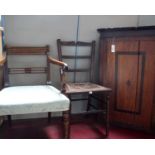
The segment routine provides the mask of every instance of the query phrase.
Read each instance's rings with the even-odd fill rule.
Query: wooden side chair
[[[6,60],[4,64],[4,88],[0,92],[0,116],[7,116],[11,124],[11,115],[25,114],[38,113],[47,113],[50,120],[51,112],[63,112],[64,128],[64,138],[69,138],[69,112],[70,102],[68,98],[57,89],[51,85],[50,76],[50,64],[54,64],[58,65],[62,67],[62,73],[67,68],[67,64],[58,60],[54,59],[48,55],[49,51],[49,46],[39,47],[12,47],[6,46]],[[21,85],[16,86],[12,86],[9,74],[15,74],[22,75],[26,74],[25,77],[34,75],[39,76],[39,74],[44,74],[45,79],[43,83],[39,84],[34,84],[19,86]],[[45,60],[45,63],[43,67],[39,65],[43,65],[39,58],[43,57],[41,60]],[[17,66],[17,61],[22,64],[18,65]],[[17,79],[15,78],[16,83],[18,83]],[[31,58],[33,62],[29,62]],[[11,60],[12,64],[9,64]],[[29,58],[28,60],[27,55]]]
[[[76,61],[80,61],[81,65],[81,69],[78,65],[73,66],[73,68],[69,67],[69,69],[65,72],[69,73],[73,73],[75,76],[74,80],[68,82],[65,78],[65,74],[62,74],[63,72],[62,68],[60,72],[61,77],[61,81],[63,90],[68,96],[69,97],[71,102],[76,101],[83,100],[87,100],[88,102],[86,111],[83,112],[86,113],[99,113],[104,114],[104,116],[106,124],[106,131],[105,136],[108,136],[109,130],[109,107],[108,109],[109,101],[109,94],[111,90],[110,88],[107,88],[93,82],[93,67],[94,63],[95,45],[95,41],[89,42],[83,42],[77,41],[79,42],[69,41],[63,41],[59,39],[57,41],[57,45],[59,60],[62,61],[66,62],[67,61],[74,60],[72,63]],[[87,81],[81,82],[80,79],[87,74],[88,76]],[[98,102],[100,106],[98,106],[92,103],[92,98],[100,102]],[[67,46],[67,48],[72,47],[72,52],[68,52],[69,49],[66,49],[66,54],[63,48],[66,48]],[[82,54],[78,53],[79,52],[81,47],[83,48],[87,48],[87,50],[82,50]],[[95,94],[99,94],[100,93],[104,94],[101,99]],[[84,64],[87,61],[89,61],[87,65],[87,69],[86,67],[82,62],[82,60]],[[78,73],[82,73],[84,74],[80,74],[79,80],[79,82],[77,78]],[[82,95],[86,97],[82,97],[76,94],[83,94],[85,95]],[[75,98],[75,95],[79,96]],[[78,47],[79,51],[75,49],[77,49]],[[89,50],[89,52],[85,51]]]

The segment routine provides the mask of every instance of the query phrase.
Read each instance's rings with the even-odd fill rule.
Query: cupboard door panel
[[[143,81],[144,55],[139,55],[139,53],[137,52],[117,52],[116,54],[115,73],[115,110],[118,111],[129,113],[134,113],[132,114],[139,113],[140,111],[140,100],[141,100],[140,96],[142,92],[142,89],[138,90],[138,84],[140,79],[140,88],[142,88]]]
[[[114,53],[111,52],[111,48],[112,40],[109,40],[107,46],[107,60],[106,83],[107,86],[112,88],[113,92],[112,90],[110,105],[110,111],[111,117],[110,117],[112,121],[124,123],[129,124],[133,124],[134,118],[134,112],[138,112],[137,97],[137,84],[138,76],[137,72],[139,67],[138,66],[139,57],[138,54],[138,41],[132,40],[134,41],[128,40],[122,40],[118,39],[120,40],[115,40],[115,44],[116,52]],[[140,61],[142,61],[141,58]]]
[[[141,112],[139,115],[135,115],[135,124],[142,127],[146,129],[149,129],[151,124],[151,117],[154,99],[155,93],[154,86],[155,88],[155,41],[153,40],[141,40],[140,45],[140,53],[145,53],[145,61],[144,74],[143,89],[142,98],[141,102],[142,102]]]

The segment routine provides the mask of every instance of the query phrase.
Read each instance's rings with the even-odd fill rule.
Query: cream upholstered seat
[[[34,113],[47,112],[51,111],[49,112],[65,111],[69,109],[69,99],[60,92],[60,91],[53,87],[49,85],[41,85],[39,86],[21,86],[4,88],[1,92],[0,90],[0,116],[6,115],[25,114]]]
[[[4,88],[0,92],[0,116],[7,116],[11,126],[11,115],[22,114],[39,113],[48,112],[48,120],[50,120],[51,112],[62,112],[63,116],[64,124],[64,138],[69,138],[69,112],[70,102],[68,98],[60,91],[54,87],[49,84],[51,84],[50,77],[50,64],[55,64],[61,66],[64,70],[68,67],[64,62],[54,59],[48,55],[49,47],[45,46],[46,47],[6,47],[6,58],[3,62],[4,72]],[[26,74],[30,76],[33,74],[37,74],[37,78],[41,74],[46,74],[45,78],[46,78],[44,85],[39,85],[15,86],[11,86],[11,81],[8,74]],[[43,67],[41,61],[39,61],[38,56],[44,58],[44,60],[47,60]],[[13,65],[9,65],[9,60],[13,61]],[[22,63],[17,65],[17,61],[18,57],[20,59],[19,63]],[[38,66],[29,60],[33,58],[33,60]],[[24,57],[24,60],[20,60],[21,56]],[[29,56],[29,59],[27,60],[26,56]],[[12,57],[12,55],[15,56],[17,57]]]

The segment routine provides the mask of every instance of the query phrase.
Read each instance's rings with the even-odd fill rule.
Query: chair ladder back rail
[[[95,41],[89,42],[85,42],[77,41],[76,46],[90,47],[90,55],[88,56],[76,56],[76,59],[90,59],[90,68],[86,69],[77,69],[76,73],[77,72],[89,72],[89,81],[93,80],[92,79],[92,75],[93,61],[94,51]]]
[[[90,68],[85,68],[87,69],[69,69],[66,71],[64,72],[90,72]]]
[[[61,41],[61,39],[57,39],[57,43],[60,43],[60,46],[92,46],[92,43],[91,42],[87,42],[77,41],[78,42],[72,41]]]
[[[95,55],[95,50],[96,42],[93,40],[91,44],[91,55],[90,68],[90,81],[93,82],[93,77],[94,69]]]
[[[62,59],[76,59],[74,58],[79,59],[90,59],[92,57],[88,55],[89,56],[78,56],[74,57],[76,56],[66,55],[62,55]]]
[[[78,42],[70,41],[62,41],[61,39],[57,39],[57,40],[58,56],[60,61],[62,61],[64,59],[89,59],[90,61],[90,67],[88,68],[83,69],[85,68],[80,69],[82,68],[74,69],[69,69],[65,72],[89,72],[89,81],[92,81],[93,79],[93,74],[94,60],[95,50],[95,46],[96,42],[93,40],[92,42],[88,42],[76,41]],[[77,55],[76,56],[70,55],[64,55],[62,50],[62,46],[81,46],[90,47],[90,55],[81,55],[83,56],[79,55],[81,56]]]
[[[77,41],[76,45],[79,46],[88,46],[86,47],[90,46],[91,48],[92,44],[91,42],[87,42]]]
[[[61,39],[57,39],[57,40],[60,44],[60,46],[76,46],[76,42],[74,41],[61,41]]]

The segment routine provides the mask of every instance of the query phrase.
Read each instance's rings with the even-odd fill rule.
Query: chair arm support
[[[61,61],[55,59],[49,56],[48,57],[48,63],[50,63],[58,65],[62,67],[60,70],[61,85],[61,92],[65,93],[66,91],[64,85],[65,87],[65,71],[68,70],[68,65],[65,63]]]
[[[53,58],[49,56],[48,57],[48,62],[54,64],[58,65],[64,68],[62,69],[64,70],[68,70],[68,65],[67,64],[63,62]]]

